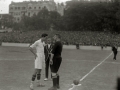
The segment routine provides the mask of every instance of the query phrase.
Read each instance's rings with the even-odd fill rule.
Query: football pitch
[[[64,49],[62,53],[62,58],[63,58],[61,66],[59,71],[60,77],[60,89],[57,90],[67,90],[72,87],[71,85],[74,79],[75,80],[76,79],[81,80],[80,84],[82,84],[79,88],[79,90],[118,90],[116,89],[117,83],[117,79],[120,75],[120,56],[118,51],[117,60],[113,60],[113,56],[112,51],[106,50],[78,50]],[[30,90],[29,87],[34,68],[34,58],[33,54],[29,51],[27,47],[6,47],[1,46],[0,49],[0,90]],[[50,72],[49,75],[49,79],[48,81],[44,81],[45,75],[44,67],[41,74],[41,81],[44,85],[45,83],[45,87],[39,87],[35,86],[34,90],[48,90],[52,85],[52,81],[50,77]]]

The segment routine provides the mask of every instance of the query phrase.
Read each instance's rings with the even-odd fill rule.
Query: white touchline
[[[109,55],[101,62],[97,65],[91,70],[90,71],[89,73],[88,73],[79,80],[82,81],[83,80],[91,73],[99,66],[109,58],[112,54],[111,52],[110,55]],[[71,88],[67,90],[74,90],[74,87]],[[77,85],[76,87],[78,87]],[[72,83],[72,85],[73,85],[73,84]],[[81,85],[81,84],[80,83],[80,85]]]
[[[112,54],[111,52],[109,56],[108,56],[101,62],[97,65],[88,73],[79,80],[81,81],[83,80],[91,73],[99,66],[109,58]]]

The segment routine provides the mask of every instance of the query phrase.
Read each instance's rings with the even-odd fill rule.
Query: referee
[[[53,87],[52,87],[47,90],[56,90],[60,88],[59,84],[59,80],[60,76],[58,75],[58,71],[61,64],[62,60],[61,54],[63,46],[61,42],[61,36],[59,34],[55,34],[53,38],[55,41],[52,52],[51,53],[50,63],[51,65],[52,78],[53,82]]]

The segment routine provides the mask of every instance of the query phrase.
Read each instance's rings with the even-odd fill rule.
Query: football
[[[79,83],[79,80],[73,80],[73,84],[76,85],[80,84]]]

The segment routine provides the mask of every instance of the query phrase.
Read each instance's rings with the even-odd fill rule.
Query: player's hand
[[[53,65],[53,61],[51,59],[50,61],[50,65]]]

